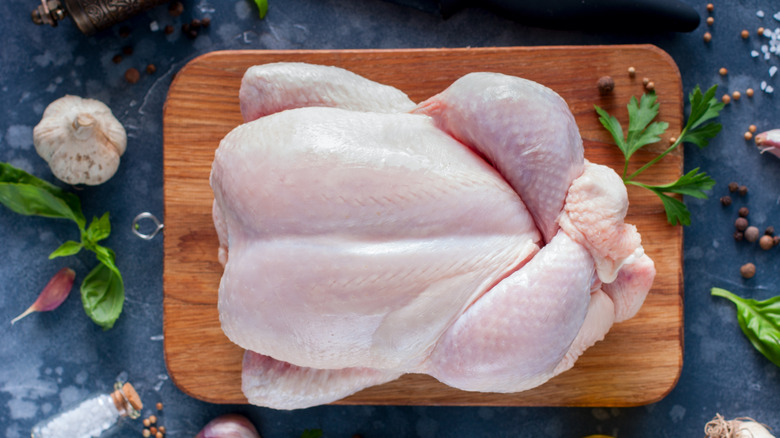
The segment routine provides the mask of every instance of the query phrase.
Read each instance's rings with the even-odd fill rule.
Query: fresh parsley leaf
[[[690,213],[684,203],[671,195],[676,194],[706,199],[705,191],[710,190],[716,182],[697,168],[680,177],[676,182],[660,185],[650,185],[635,181],[636,177],[683,143],[693,143],[701,148],[707,146],[710,139],[717,135],[723,127],[719,124],[710,121],[718,116],[724,105],[714,97],[718,86],[714,85],[703,94],[698,86],[689,94],[690,112],[688,119],[677,140],[667,149],[630,175],[626,175],[630,158],[636,151],[649,144],[658,142],[668,128],[668,123],[652,121],[658,116],[659,106],[654,92],[644,94],[639,101],[633,96],[627,106],[629,118],[627,136],[623,138],[623,130],[618,120],[599,107],[595,106],[600,122],[613,137],[617,146],[623,153],[625,161],[622,177],[624,183],[642,187],[654,192],[663,203],[669,223],[673,225],[681,224],[690,225]]]

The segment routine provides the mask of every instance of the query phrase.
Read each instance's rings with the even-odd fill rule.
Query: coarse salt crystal
[[[780,21],[780,12],[778,12],[773,15],[773,17],[774,19]]]
[[[771,68],[770,66],[769,73],[770,77],[773,77],[776,73],[778,69],[776,66],[772,66]]]
[[[771,85],[768,85],[764,91],[767,93],[773,93],[774,89]]]
[[[767,53],[768,51],[768,45],[765,44],[760,46],[760,49],[762,53]]]
[[[768,29],[764,29],[763,36],[770,38],[772,37],[772,31]]]
[[[763,92],[767,87],[767,85],[766,81],[762,81],[760,84],[760,88]]]
[[[155,32],[159,30],[159,25],[156,21],[152,21],[150,24],[150,30],[153,32]]]
[[[764,11],[760,10],[759,9],[756,13],[756,16],[760,18],[763,18],[765,15]]]
[[[752,50],[750,54],[752,58],[753,56],[754,58],[759,56],[759,53],[757,51],[753,50]]]

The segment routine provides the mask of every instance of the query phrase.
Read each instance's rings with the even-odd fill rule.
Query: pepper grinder
[[[108,28],[141,12],[167,2],[168,0],[61,0],[41,0],[41,5],[31,12],[32,22],[39,25],[48,24],[55,28],[59,21],[65,19],[69,14],[83,34],[89,35]]]

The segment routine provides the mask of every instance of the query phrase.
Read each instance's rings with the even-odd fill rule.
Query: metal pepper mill
[[[165,3],[170,0],[61,0],[41,0],[41,5],[31,12],[32,21],[38,25],[48,24],[55,28],[59,21],[70,15],[82,33],[89,35],[108,28],[141,12]]]

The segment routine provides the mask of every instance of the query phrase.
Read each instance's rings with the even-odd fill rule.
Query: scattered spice
[[[756,266],[752,263],[747,263],[740,267],[740,273],[743,278],[748,279],[752,278],[755,276],[756,270]]]
[[[614,89],[615,84],[613,78],[610,76],[603,76],[597,80],[597,86],[600,94],[605,95],[611,93]]]
[[[749,140],[748,141],[752,139],[753,135],[751,132],[748,131],[744,133],[744,136],[745,140]]]
[[[119,64],[123,59],[121,55],[117,54],[112,58],[112,62],[115,64]]]
[[[730,196],[724,196],[720,198],[720,201],[723,206],[730,206],[732,202],[732,200]]]
[[[636,71],[635,67],[631,66],[627,68],[627,70],[630,77],[635,77]]]
[[[155,73],[157,69],[155,65],[153,64],[148,64],[145,69],[147,74],[153,74]]]
[[[134,50],[132,46],[125,46],[122,48],[122,52],[126,55],[132,55]]]
[[[669,143],[670,145],[676,143],[677,139],[676,137],[670,137],[669,139]]]
[[[119,30],[119,36],[122,38],[126,38],[130,36],[131,32],[131,28],[128,26],[121,26]]]
[[[169,4],[169,6],[168,11],[170,16],[174,17],[178,17],[179,16],[183,13],[184,9],[184,5],[179,1],[175,1]]]
[[[732,93],[732,97],[735,101],[740,99],[741,97],[741,93],[739,91],[735,91]]]
[[[147,418],[145,418],[142,423],[143,423],[144,426],[148,428],[151,424],[150,420]]]
[[[722,97],[722,101],[724,104],[728,104],[731,102],[731,98],[728,94],[724,94]]]
[[[764,29],[765,31],[764,27],[760,27],[757,29],[757,33],[760,37],[761,36],[764,34]]]
[[[124,78],[125,76],[125,79],[128,83],[133,84],[137,83],[140,79],[140,72],[135,68],[129,68],[125,73]]]
[[[164,426],[159,426],[158,429],[158,431],[164,434],[166,430]]]
[[[773,242],[774,246],[776,246],[780,245],[780,236],[773,236]]]
[[[201,23],[202,27],[206,28],[210,26],[211,20],[209,17],[204,17],[206,18],[201,19]]]
[[[768,226],[765,230],[765,235],[773,236],[775,232],[774,227],[772,226]]]
[[[159,411],[161,411],[163,408],[163,404],[160,402],[159,401],[156,405],[156,409]]]
[[[166,35],[170,35],[171,34],[174,32],[174,27],[171,25],[166,25],[163,30]]]
[[[157,427],[153,426],[152,425],[149,429],[151,434],[156,434],[158,432]]]
[[[645,76],[642,80],[643,86],[647,86],[650,81],[650,79],[646,77]]]
[[[748,221],[744,217],[740,217],[735,220],[735,227],[737,231],[739,231],[744,232],[748,227]]]
[[[741,207],[738,211],[738,215],[741,217],[747,217],[749,214],[749,209],[746,207]]]
[[[740,231],[735,231],[733,236],[736,241],[742,241],[744,237],[744,233]]]
[[[760,234],[759,229],[755,226],[749,226],[744,232],[744,236],[747,241],[752,243],[758,240]]]
[[[748,39],[749,37],[749,31],[745,30],[742,30],[741,33],[741,37],[744,39]]]
[[[709,43],[712,39],[712,34],[709,32],[705,32],[703,35],[703,39],[705,43]]]
[[[741,185],[738,191],[741,196],[746,196],[748,192],[748,190],[747,186]]]
[[[706,6],[707,11],[712,12],[714,9],[714,5],[712,3],[708,3]]]
[[[719,70],[719,74],[722,76],[723,76],[727,75],[728,71],[725,67],[721,67]]]
[[[155,435],[155,438],[163,438],[163,436],[164,436],[162,432],[158,431]]]
[[[750,131],[748,132],[754,133],[758,130],[757,129],[756,125],[753,125],[751,124],[748,129]]]
[[[711,16],[706,19],[706,23],[711,26],[714,22],[714,18]]]
[[[155,424],[156,424],[157,420],[157,417],[155,415],[151,415],[149,418],[150,423]]]
[[[771,249],[774,245],[774,238],[769,235],[765,235],[761,237],[759,241],[759,245],[763,250],[767,250]]]
[[[649,91],[651,91],[655,89],[655,85],[653,81],[649,81],[645,86],[645,89]]]
[[[195,18],[193,18],[190,23],[191,28],[197,30],[199,30],[201,27],[201,22],[199,19]]]
[[[730,192],[737,192],[739,188],[739,184],[735,182],[731,182],[728,184],[728,188]]]
[[[749,97],[753,97],[754,93],[754,90],[752,88],[748,88],[746,91],[746,95]]]
[[[143,437],[147,438],[151,436],[151,434],[150,430],[145,428],[144,430],[143,428],[142,435]]]

